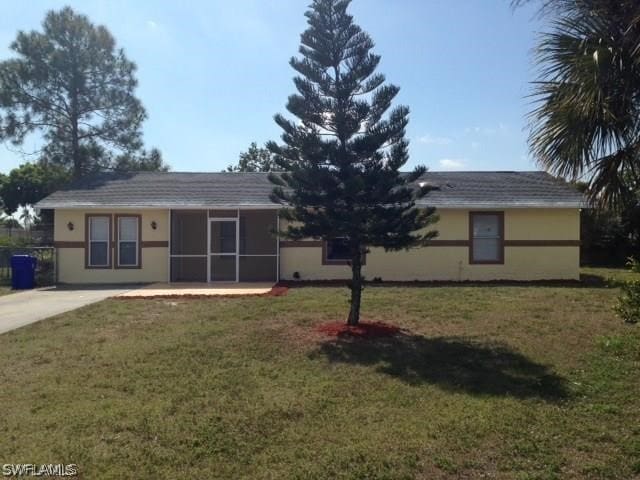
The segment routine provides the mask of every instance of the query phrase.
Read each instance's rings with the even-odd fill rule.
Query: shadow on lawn
[[[568,397],[564,379],[556,375],[543,365],[537,363],[503,345],[486,343],[455,337],[428,338],[421,335],[401,333],[393,337],[371,340],[340,338],[323,343],[313,355],[324,355],[332,362],[377,366],[378,371],[400,379],[410,384],[430,383],[452,391],[460,391],[479,395],[512,396],[523,398],[537,397],[550,401],[557,401]]]

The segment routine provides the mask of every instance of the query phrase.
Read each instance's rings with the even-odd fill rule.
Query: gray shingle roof
[[[486,208],[501,207],[553,207],[557,208],[568,207],[578,208],[583,206],[583,195],[567,183],[541,171],[517,172],[493,172],[428,172],[422,180],[439,188],[423,198],[420,202],[439,207],[455,208],[459,207]]]
[[[276,206],[268,199],[273,187],[265,173],[239,173],[141,172],[137,173],[103,173],[83,179],[46,197],[37,204],[37,208],[99,208],[128,207],[139,208],[252,207]],[[577,208],[582,206],[582,195],[569,185],[544,172],[428,172],[420,180],[439,188],[426,196],[420,203],[441,208],[503,208],[532,207]]]

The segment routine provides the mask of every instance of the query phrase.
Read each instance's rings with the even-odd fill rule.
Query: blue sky
[[[234,162],[253,140],[261,143],[281,135],[272,118],[276,112],[283,112],[287,96],[294,91],[288,59],[297,53],[299,35],[305,28],[306,0],[182,0],[87,0],[79,1],[33,0],[4,4],[0,22],[0,59],[12,56],[8,47],[18,30],[38,29],[46,11],[68,4],[110,30],[129,58],[138,64],[138,95],[150,115],[144,126],[145,145],[159,147],[167,161],[175,171],[217,171]],[[536,32],[541,29],[530,7],[513,12],[507,0],[354,0],[351,9],[357,23],[373,37],[382,60],[379,71],[402,88],[396,102],[408,105],[412,112],[408,130],[411,158],[406,168],[422,163],[432,170],[529,170],[537,168],[526,150],[526,116],[531,101],[526,98],[533,75],[531,54]],[[26,158],[0,145],[0,171],[7,172]],[[30,138],[23,150],[37,146],[37,138]]]

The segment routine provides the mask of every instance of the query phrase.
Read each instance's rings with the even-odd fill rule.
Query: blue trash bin
[[[29,255],[13,255],[11,258],[12,280],[12,289],[33,289],[35,285],[36,258]]]

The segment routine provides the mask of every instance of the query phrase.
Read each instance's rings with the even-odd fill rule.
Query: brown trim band
[[[426,242],[425,246],[445,247],[449,247],[453,246],[458,247],[468,247],[470,244],[468,240],[441,240],[438,239],[434,240],[430,240]]]
[[[569,246],[578,247],[582,244],[580,240],[505,240],[503,244],[507,247],[556,247]]]
[[[581,246],[581,240],[504,240],[504,247],[543,247],[574,246],[576,247]],[[463,247],[470,247],[470,242],[466,240],[431,240],[426,243],[426,246],[431,246],[450,247],[454,246]]]
[[[322,241],[315,241],[293,240],[280,240],[280,248],[301,247],[313,247],[318,248],[322,247],[323,243]]]
[[[67,248],[85,248],[85,243],[82,241],[55,241],[54,243],[54,247],[62,249]]]
[[[580,240],[504,240],[505,247],[527,247],[538,246],[542,247],[549,246],[573,246],[577,247],[582,245]],[[470,243],[466,240],[429,240],[425,245],[431,247],[468,247]],[[322,241],[280,241],[280,248],[303,247],[309,247],[322,248]],[[53,247],[62,249],[69,248],[85,248],[85,243],[81,241],[55,241]],[[141,241],[141,248],[168,248],[169,244],[168,241]]]
[[[54,247],[59,249],[74,248],[85,248],[85,243],[81,241],[54,241]],[[167,248],[169,244],[168,245],[168,241],[145,241],[141,242],[141,248]]]
[[[228,218],[232,219],[233,218],[238,218],[238,209],[224,210],[209,209],[208,212],[208,218]]]
[[[139,243],[141,243],[141,247],[144,248],[158,248],[162,247],[166,248],[170,245],[168,241],[143,241]]]

